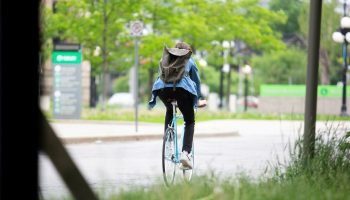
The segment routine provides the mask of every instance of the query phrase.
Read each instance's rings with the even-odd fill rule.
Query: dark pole
[[[138,132],[138,103],[139,99],[138,94],[139,87],[138,86],[138,70],[139,58],[138,53],[139,45],[139,41],[138,37],[135,37],[135,86],[134,97],[135,103],[134,101],[135,113],[135,131]]]
[[[229,70],[227,76],[227,82],[226,97],[226,101],[228,110],[230,111],[230,103],[231,87],[231,65],[229,65]]]
[[[219,99],[220,97],[219,108],[221,109],[223,106],[223,87],[224,75],[224,71],[223,73],[222,69],[220,69],[220,81],[219,96],[220,96]]]
[[[346,89],[347,79],[346,75],[347,71],[347,44],[348,44],[346,40],[344,40],[342,51],[343,51],[343,61],[342,78],[343,85],[342,96],[342,100],[341,111],[340,116],[348,116],[347,112],[346,97]],[[346,15],[346,8],[347,6],[346,1],[344,1],[343,6],[343,17],[347,16]],[[346,34],[346,33],[347,32],[343,33]]]
[[[310,6],[309,25],[308,50],[308,64],[307,68],[306,91],[305,107],[304,126],[304,136],[303,151],[304,161],[308,160],[314,156],[315,134],[316,116],[317,102],[317,94],[319,54],[320,38],[321,15],[322,7],[322,0],[311,0]]]
[[[347,112],[346,97],[347,75],[346,77],[347,69],[347,43],[344,39],[343,48],[343,61],[342,78],[343,86],[342,95],[342,99],[341,114],[339,115],[344,116],[348,116]]]
[[[248,76],[249,75],[245,74],[244,83],[244,109],[245,113],[247,111],[248,103]]]

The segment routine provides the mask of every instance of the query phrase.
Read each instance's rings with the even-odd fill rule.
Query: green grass
[[[305,176],[299,176],[289,180],[280,181],[272,179],[265,180],[253,181],[248,177],[229,177],[223,180],[218,180],[209,176],[197,177],[192,180],[191,183],[179,183],[167,188],[161,183],[153,185],[149,187],[132,187],[127,190],[123,190],[111,195],[106,195],[99,193],[99,198],[109,200],[191,200],[232,200],[236,199],[245,200],[345,200],[350,199],[349,193],[350,187],[348,183],[350,176],[347,174],[340,174],[331,181],[321,177],[316,177],[312,179]],[[74,198],[65,198],[69,200]]]
[[[289,114],[271,113],[273,114],[260,113],[253,109],[243,112],[232,113],[227,111],[210,111],[205,108],[197,110],[196,119],[197,122],[203,121],[225,119],[238,119],[261,120],[304,120],[304,115],[300,114],[295,114],[291,113]],[[82,111],[82,115],[81,119],[86,120],[99,120],[122,121],[135,121],[135,112],[133,108],[107,107],[104,111],[100,108],[89,108],[85,107]],[[140,106],[138,113],[138,121],[143,122],[162,123],[164,122],[165,108],[160,107],[150,110],[146,109],[145,106]],[[350,120],[350,117],[345,117],[326,115],[318,115],[316,120],[332,121],[339,120],[341,121]],[[45,113],[48,119],[52,119],[52,113],[50,112]]]
[[[122,199],[129,200],[155,200],[160,199],[175,200],[179,199],[186,200],[229,200],[233,199],[248,200],[256,199],[265,200],[269,200],[273,199],[280,200],[313,200],[311,199],[319,200],[334,199],[344,200],[349,199],[349,191],[350,187],[348,183],[349,176],[342,176],[337,179],[336,184],[321,179],[313,180],[303,177],[297,177],[293,180],[280,182],[270,179],[265,181],[253,182],[248,177],[235,178],[229,178],[220,181],[206,177],[194,179],[191,184],[178,184],[168,189],[161,185],[156,185],[146,190],[142,188],[136,188],[131,191],[121,193],[106,198],[112,200]]]
[[[270,165],[270,172],[260,176],[258,179],[242,174],[219,179],[216,175],[209,175],[195,178],[189,183],[179,183],[167,189],[163,184],[156,184],[149,188],[134,188],[108,197],[105,199],[123,199],[134,200],[138,199],[142,200],[151,199],[179,199],[188,200],[192,199],[203,200],[227,200],[232,199],[249,200],[253,199],[268,200],[274,199],[279,200],[338,200],[343,200],[350,199],[350,144],[348,140],[350,139],[350,132],[339,135],[334,133],[334,128],[342,128],[340,127],[332,127],[327,130],[325,130],[317,135],[315,143],[315,153],[313,159],[308,160],[306,165],[303,159],[302,139],[297,140],[294,146],[290,150],[290,159],[286,166],[276,159],[275,164]]]

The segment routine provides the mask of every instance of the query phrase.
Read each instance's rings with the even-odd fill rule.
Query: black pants
[[[193,100],[194,96],[192,94],[185,90],[181,88],[176,88],[174,92],[174,88],[163,88],[165,89],[159,91],[158,94],[159,97],[162,101],[166,107],[165,124],[164,130],[167,130],[166,129],[171,122],[173,115],[173,113],[171,101],[175,99],[177,101],[178,107],[183,115],[185,123],[184,143],[183,146],[182,151],[186,150],[184,151],[190,152],[192,148],[193,136],[194,132],[195,118],[193,106]]]

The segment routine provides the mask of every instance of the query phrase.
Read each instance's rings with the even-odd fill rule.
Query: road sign
[[[131,21],[130,32],[131,30],[131,35],[134,36],[141,36],[143,31],[143,23],[140,21],[133,21],[132,23]]]

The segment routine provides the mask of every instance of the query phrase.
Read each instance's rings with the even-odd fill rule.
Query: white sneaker
[[[180,161],[183,167],[185,168],[192,169],[193,165],[192,167],[192,162],[189,155],[187,151],[183,151],[181,154],[180,159]]]

